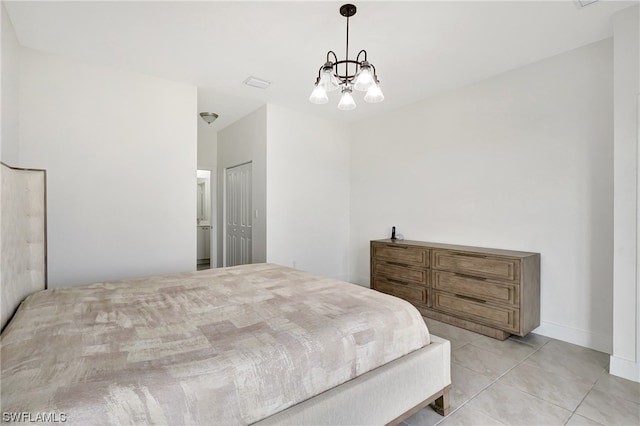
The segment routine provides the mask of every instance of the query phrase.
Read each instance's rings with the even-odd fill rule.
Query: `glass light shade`
[[[322,86],[318,85],[316,85],[313,90],[309,98],[309,101],[315,104],[324,104],[328,102],[328,98],[327,94],[325,90]]]
[[[370,103],[378,103],[383,101],[384,100],[384,96],[378,84],[375,84],[368,88],[367,93],[366,93],[364,98],[365,102]]]
[[[351,93],[351,89],[343,89],[341,98],[338,105],[338,109],[343,110],[352,110],[356,108],[356,104]]]
[[[366,91],[373,85],[375,85],[375,81],[372,74],[370,66],[365,65],[360,68],[358,73],[355,78],[354,87],[357,90],[362,91]]]
[[[218,114],[210,112],[201,112],[200,115],[203,119],[206,122],[210,125],[211,124],[219,117]]]
[[[340,83],[333,73],[333,68],[326,68],[321,72],[321,76],[319,86],[322,86],[326,92],[330,92],[336,90],[339,86]]]

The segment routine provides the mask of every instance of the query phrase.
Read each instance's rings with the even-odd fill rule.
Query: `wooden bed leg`
[[[443,389],[442,395],[434,401],[434,410],[439,414],[443,416],[447,416],[450,412],[450,385]]]

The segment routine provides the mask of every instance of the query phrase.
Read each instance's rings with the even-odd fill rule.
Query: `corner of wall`
[[[587,330],[555,323],[550,321],[541,321],[540,325],[537,329],[533,330],[534,333],[560,340],[570,343],[589,348],[609,354],[612,352],[612,344],[610,334],[599,333],[592,330]]]
[[[610,373],[631,380],[640,381],[640,270],[638,266],[640,262],[640,186],[638,180],[638,172],[640,168],[638,125],[640,121],[640,6],[637,5],[617,12],[613,19],[614,45],[614,242],[613,257],[614,261],[613,310],[613,353],[611,358]]]
[[[611,355],[610,362],[609,373],[613,375],[637,382],[640,382],[640,363],[631,361]]]

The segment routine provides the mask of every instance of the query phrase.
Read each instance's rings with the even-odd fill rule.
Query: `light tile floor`
[[[586,348],[531,333],[524,338],[514,337],[501,341],[433,320],[424,318],[431,333],[451,341],[452,350],[452,367],[451,414],[444,418],[428,407],[403,422],[402,426],[463,425],[624,425],[635,426],[640,425],[640,383],[625,380],[608,374],[609,355]]]

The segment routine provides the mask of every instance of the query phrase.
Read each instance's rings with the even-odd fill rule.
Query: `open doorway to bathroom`
[[[211,249],[216,246],[211,241],[215,242],[214,225],[212,203],[213,205],[212,188],[212,174],[211,170],[197,170],[197,200],[196,221],[197,243],[197,269],[200,270],[215,267],[215,250]]]

